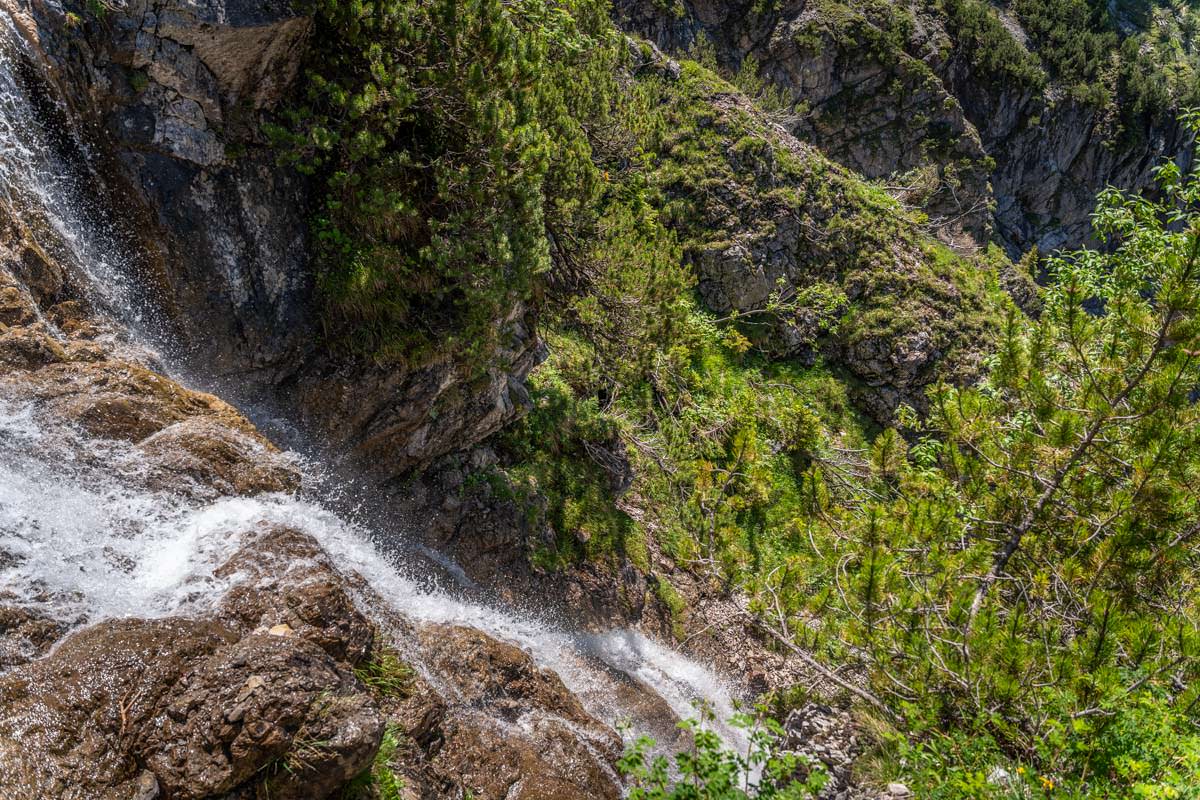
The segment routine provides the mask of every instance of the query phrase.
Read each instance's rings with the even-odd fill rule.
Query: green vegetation
[[[649,541],[680,565],[710,568],[725,582],[753,580],[772,553],[790,553],[813,492],[825,491],[807,473],[815,461],[838,469],[846,454],[865,450],[871,423],[856,413],[844,371],[815,354],[825,342],[856,350],[924,331],[951,362],[988,339],[1002,322],[1000,290],[992,266],[963,258],[916,233],[918,226],[891,198],[811,151],[780,148],[749,107],[716,108],[734,88],[695,62],[683,62],[679,80],[644,73],[633,85],[620,118],[646,156],[611,177],[611,186],[637,187],[638,202],[662,211],[646,215],[639,239],[604,246],[610,257],[565,305],[548,304],[543,313],[551,357],[531,378],[535,409],[500,438],[511,478],[548,498],[548,520],[559,535],[555,551],[538,555],[543,566],[617,557],[645,567]],[[777,291],[759,309],[714,318],[689,290],[698,279],[686,266],[728,247],[728,237],[741,234],[747,248],[792,219],[821,233],[795,246],[806,284]],[[636,476],[628,501],[644,515],[638,524],[612,502],[613,451],[628,459]],[[781,329],[797,349],[810,351],[810,367],[776,358]]]
[[[1111,252],[1083,251],[1050,260],[1052,281],[1036,324],[1012,311],[984,382],[967,388],[938,387],[926,420],[909,417],[914,444],[889,457],[891,478],[860,483],[858,503],[827,503],[808,523],[812,546],[789,560],[786,571],[816,588],[820,576],[836,570],[836,585],[797,591],[796,579],[781,580],[763,597],[764,607],[781,608],[798,639],[817,645],[838,663],[862,654],[876,692],[903,716],[906,730],[929,732],[924,753],[944,778],[949,754],[972,761],[975,777],[1004,753],[1079,797],[1172,796],[1178,787],[1200,785],[1200,766],[1194,750],[1200,634],[1196,573],[1197,503],[1200,361],[1200,174],[1185,176],[1170,162],[1159,170],[1161,201],[1104,192],[1096,216],[1097,235],[1111,244]],[[940,796],[997,797],[981,782],[976,792]],[[882,461],[886,437],[876,439],[871,459]]]
[[[1193,720],[1162,695],[1148,692],[1129,697],[1102,719],[1083,718],[1045,740],[1033,757],[1014,758],[985,733],[952,729],[948,732],[928,731],[920,740],[889,733],[875,755],[875,780],[904,780],[918,797],[934,800],[1015,800],[1019,798],[1068,798],[1092,800],[1127,800],[1133,798],[1192,800],[1197,796],[1197,778],[1200,773],[1200,740]]]
[[[389,647],[377,645],[370,658],[356,666],[354,670],[356,677],[376,694],[388,697],[408,697],[415,676],[412,667],[404,661],[397,651]]]
[[[392,764],[401,741],[402,733],[397,727],[390,725],[385,728],[381,743],[370,768],[357,776],[344,787],[341,794],[342,800],[401,800],[401,791],[404,782],[394,772]]]
[[[1116,105],[1128,120],[1194,103],[1200,98],[1200,87],[1195,78],[1200,54],[1193,45],[1197,23],[1196,12],[1188,3],[1176,2],[1117,4],[1118,10],[1131,11],[1145,16],[1144,33],[1121,36],[1107,0],[1014,0],[1013,9],[1049,76],[1070,88],[1075,97],[1098,106]]]
[[[1047,78],[1039,58],[1020,45],[1000,20],[994,7],[984,0],[941,0],[940,8],[946,16],[949,31],[956,47],[961,49],[971,65],[998,88],[1015,89],[1042,89]]]
[[[582,124],[604,126],[624,45],[598,3],[548,5],[543,0],[412,3],[394,0],[365,4],[348,0],[320,0],[314,4],[315,44],[303,100],[269,131],[284,154],[303,171],[320,177],[328,191],[314,224],[321,269],[318,281],[327,301],[330,334],[354,351],[384,362],[418,363],[448,349],[468,355],[478,363],[493,355],[505,331],[494,323],[533,294],[535,278],[549,270],[553,244],[567,248],[593,220],[600,177]]]
[[[642,736],[628,749],[617,767],[631,784],[628,797],[633,800],[802,800],[816,795],[827,781],[827,776],[821,767],[793,754],[781,752],[782,730],[778,723],[762,715],[737,715],[730,721],[732,726],[746,730],[749,741],[749,752],[745,755],[726,748],[717,734],[707,726],[713,721],[712,713],[704,710],[700,719],[685,720],[679,727],[689,734],[690,749],[677,754],[672,761],[662,755],[648,758],[647,753],[656,743]]]
[[[1161,201],[1104,193],[1096,220],[1109,249],[1054,258],[1037,320],[1014,309],[999,286],[1005,258],[996,250],[964,257],[929,237],[919,216],[810,149],[780,136],[700,48],[675,72],[612,29],[603,3],[479,0],[368,4],[331,0],[316,5],[316,62],[294,111],[271,131],[288,158],[327,188],[314,222],[329,335],[360,355],[403,367],[450,357],[472,370],[495,365],[512,314],[536,314],[551,356],[532,376],[533,411],[496,438],[505,485],[556,533],[532,555],[541,568],[564,569],[583,560],[656,572],[655,593],[684,635],[688,608],[670,574],[685,571],[718,590],[743,591],[786,643],[856,672],[902,735],[882,733],[874,773],[901,776],[927,797],[1000,797],[1017,791],[987,779],[996,765],[1019,777],[1021,797],[1182,796],[1200,781],[1195,731],[1200,610],[1195,589],[1200,367],[1198,178],[1163,167]],[[1174,59],[1166,96],[1134,85],[1130,66],[1148,52],[1157,66],[1136,68],[1151,83],[1168,74],[1158,37],[1132,55],[1092,5],[1015,2],[1041,63],[1010,43],[990,8],[963,0],[942,0],[967,56],[1001,79],[1111,87],[1133,113],[1154,110],[1194,73]],[[696,750],[675,760],[682,782],[640,745],[623,762],[639,797],[801,797],[813,784],[745,786],[746,763],[695,726]],[[861,10],[832,2],[825,23],[852,32],[880,53],[899,54],[914,29],[910,14],[882,1]],[[382,695],[407,693],[411,673],[386,649],[357,673]],[[776,730],[763,722],[753,760],[780,778],[796,768],[774,751]],[[748,65],[735,78],[759,103],[787,110]],[[390,754],[362,784],[387,798]],[[1058,25],[1099,33],[1063,43]]]

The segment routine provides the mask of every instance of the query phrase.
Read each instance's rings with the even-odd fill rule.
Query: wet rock
[[[50,257],[44,250],[27,237],[18,249],[16,258],[12,259],[9,263],[16,278],[25,286],[40,305],[47,306],[53,303],[62,293],[66,280],[64,268],[58,261]]]
[[[65,360],[67,355],[63,347],[38,324],[21,327],[10,327],[0,332],[0,365],[15,370],[31,370]]]
[[[0,785],[27,786],[30,797],[53,797],[68,800],[113,799],[131,796],[137,775],[130,753],[142,728],[154,715],[157,707],[192,662],[236,641],[234,633],[217,624],[184,620],[105,622],[70,635],[51,655],[18,668],[0,678]]]
[[[482,799],[515,798],[530,800],[580,796],[617,799],[621,792],[612,767],[621,751],[620,740],[612,730],[591,717],[555,674],[537,667],[525,652],[471,629],[441,625],[425,627],[418,632],[426,665],[448,682],[452,706],[458,710],[445,725],[445,742],[434,762],[437,769],[452,776]]]
[[[16,605],[6,605],[0,597],[0,671],[29,661],[45,653],[66,631],[67,625],[36,610]],[[0,570],[5,566],[4,552],[0,550]]]
[[[275,448],[258,436],[253,436],[208,417],[189,417],[152,434],[137,445],[158,472],[154,480],[166,486],[178,486],[182,477],[223,495],[250,495],[267,492],[294,492],[300,487],[299,471],[284,459]]]
[[[112,621],[86,628],[68,637],[52,654],[0,677],[0,785],[28,787],[29,796],[85,800],[126,798],[149,791],[150,781],[136,765],[147,764],[162,792],[173,798],[209,798],[252,781],[269,780],[273,797],[324,798],[371,761],[384,725],[376,707],[352,677],[317,647],[301,639],[253,635],[242,637],[218,623],[177,619]]]
[[[273,528],[253,537],[213,574],[219,578],[237,576],[241,580],[226,593],[219,607],[221,619],[244,631],[268,631],[278,626],[286,626],[293,635],[312,642],[338,661],[356,664],[366,657],[372,645],[374,633],[370,623],[355,606],[346,591],[346,580],[331,563],[328,556],[310,536],[285,528]]]
[[[0,282],[0,323],[8,326],[27,325],[36,321],[37,317],[34,305],[26,293],[14,283],[6,284]]]
[[[138,750],[168,796],[189,799],[216,796],[257,777],[260,771],[272,798],[325,798],[371,762],[382,735],[383,721],[370,698],[359,690],[353,676],[340,670],[320,649],[300,639],[252,634],[204,659],[179,679],[180,688],[151,720]]]
[[[597,800],[615,800],[622,795],[611,768],[606,769],[602,760],[580,744],[567,723],[551,719],[534,721],[517,734],[511,729],[481,717],[471,718],[459,717],[448,726],[446,743],[435,762],[440,769],[456,777],[456,782],[481,800],[558,800],[565,798],[585,797]]]
[[[448,625],[430,625],[421,629],[418,634],[424,657],[430,665],[449,677],[457,701],[473,708],[489,708],[512,722],[532,708],[562,717],[586,727],[597,725],[554,673],[538,668],[527,654],[516,646],[499,641],[475,629]],[[605,726],[599,726],[601,734]]]
[[[248,436],[258,436],[247,421],[231,406],[214,396],[186,389],[176,382],[142,366],[123,361],[50,364],[18,383],[11,383],[15,394],[39,401],[47,417],[76,424],[94,437],[139,442],[168,426],[191,417],[205,416]]]
[[[71,338],[94,339],[111,331],[111,326],[104,323],[93,310],[79,300],[69,300],[51,306],[46,312],[46,316],[62,333]]]

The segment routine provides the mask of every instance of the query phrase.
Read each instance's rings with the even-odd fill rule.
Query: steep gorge
[[[923,16],[897,50],[880,50],[860,28],[876,20],[807,1],[776,6],[615,4],[626,51],[617,80],[636,116],[587,130],[607,206],[594,241],[554,251],[554,268],[606,286],[613,307],[550,278],[487,321],[497,343],[481,366],[447,345],[402,359],[347,349],[329,313],[313,223],[326,191],[322,176],[288,166],[266,126],[285,117],[313,76],[315,19],[284,2],[142,0],[77,8],[47,0],[0,0],[0,647],[0,798],[334,797],[382,759],[403,783],[403,798],[560,798],[621,796],[619,722],[679,746],[675,722],[705,701],[723,724],[739,701],[802,688],[787,744],[822,759],[836,776],[825,796],[875,797],[889,788],[851,785],[846,748],[861,748],[861,731],[818,701],[860,670],[826,672],[764,632],[739,584],[781,540],[800,540],[804,514],[868,475],[894,481],[878,444],[925,410],[929,387],[975,382],[1005,321],[1038,309],[1035,279],[1008,256],[1085,242],[1095,194],[1105,183],[1141,190],[1163,154],[1188,151],[1191,134],[1163,113],[1131,145],[1108,142],[1101,108],[987,80],[946,45],[955,38],[938,15]],[[626,241],[600,238],[628,214],[637,242],[654,241],[663,284],[573,260],[619,265]],[[726,80],[750,55],[793,107],[782,114]],[[936,172],[925,195],[866,179],[906,181]],[[704,33],[715,62],[682,58]],[[814,462],[830,465],[830,484],[805,483]],[[742,733],[721,725],[726,743],[744,748]]]

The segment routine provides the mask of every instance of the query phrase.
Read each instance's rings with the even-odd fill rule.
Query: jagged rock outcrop
[[[60,133],[59,146],[96,191],[95,205],[122,209],[113,231],[142,271],[142,280],[184,344],[177,356],[208,377],[231,398],[268,395],[335,446],[350,446],[385,475],[401,473],[483,439],[523,412],[529,401],[523,380],[542,352],[527,308],[518,304],[495,324],[505,332],[505,346],[482,380],[453,358],[435,355],[419,366],[383,365],[336,350],[324,335],[308,241],[309,186],[295,170],[278,164],[260,123],[280,107],[304,61],[311,22],[286,3],[138,1],[111,7],[102,15],[41,0],[12,0],[9,5],[25,37],[36,45],[25,75],[40,96],[51,94],[40,78],[66,101],[62,107],[47,99],[43,113]],[[70,130],[82,131],[83,143],[73,141]],[[80,145],[89,149],[86,166],[80,157]]]
[[[1109,185],[1135,190],[1151,185],[1151,171],[1165,155],[1186,150],[1187,134],[1171,117],[1150,121],[1141,135],[1113,142],[1110,112],[1063,96],[1055,87],[1037,93],[1013,81],[993,81],[962,54],[943,14],[930,3],[881,4],[800,0],[779,4],[682,0],[675,4],[623,0],[614,5],[618,22],[670,52],[687,51],[703,36],[712,43],[719,64],[734,73],[748,56],[756,60],[761,78],[778,89],[787,108],[779,118],[801,140],[813,143],[836,160],[871,178],[887,179],[907,201],[927,209],[946,235],[961,241],[960,232],[984,242],[992,229],[1014,258],[1035,245],[1044,252],[1085,243],[1090,237],[1089,217],[1097,192]]]

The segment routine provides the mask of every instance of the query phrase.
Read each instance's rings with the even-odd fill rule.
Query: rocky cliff
[[[1146,188],[1163,155],[1187,152],[1188,135],[1167,110],[1115,141],[1113,109],[1073,98],[1062,85],[1025,85],[1016,76],[999,73],[991,61],[969,50],[971,32],[957,30],[946,8],[965,4],[842,2],[799,0],[779,4],[684,1],[675,4],[616,2],[619,21],[669,52],[695,51],[698,41],[731,76],[749,62],[751,80],[765,82],[779,93],[771,97],[783,123],[800,139],[814,144],[836,160],[867,177],[885,181],[908,202],[926,209],[948,238],[963,235],[982,243],[994,233],[1014,258],[1034,246],[1045,252],[1079,246],[1090,238],[1089,219],[1097,192],[1109,185],[1130,189]],[[1001,11],[1011,47],[1024,50],[1032,45],[1011,12]]]
[[[265,113],[276,110],[304,61],[310,21],[286,4],[124,4],[99,13],[69,11],[54,3],[33,2],[17,11],[24,33],[37,47],[39,62],[28,77],[53,84],[38,91],[61,98],[62,105],[46,104],[64,130],[77,131],[80,140],[65,136],[61,146],[86,159],[101,188],[96,202],[122,209],[115,225],[172,326],[171,348],[195,370],[237,397],[268,395],[336,449],[349,446],[393,475],[485,438],[516,417],[529,401],[521,381],[540,356],[529,310],[518,304],[494,323],[504,331],[504,355],[481,377],[449,358],[436,356],[408,368],[381,365],[326,347],[310,259],[308,220],[312,205],[308,183],[295,170],[280,166],[261,129]]]

